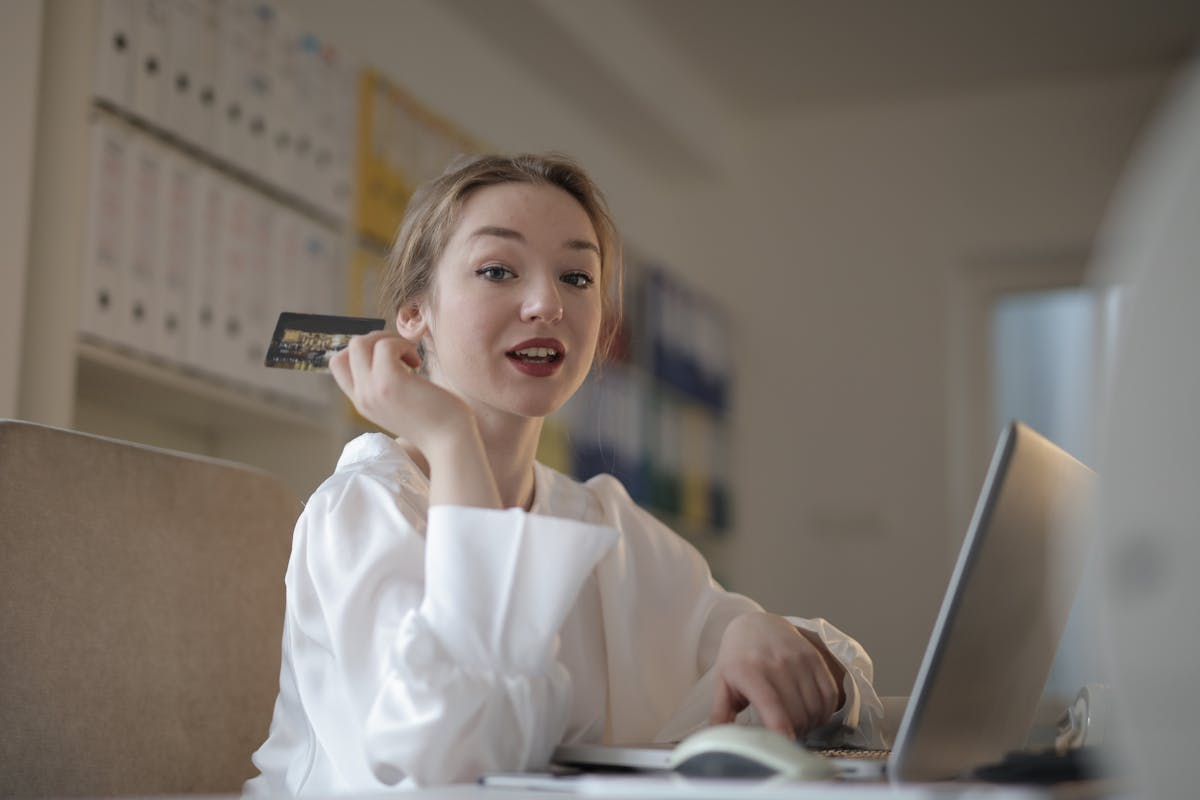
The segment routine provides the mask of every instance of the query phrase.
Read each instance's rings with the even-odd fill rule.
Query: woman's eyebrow
[[[478,228],[470,234],[469,238],[475,238],[483,236],[495,236],[500,238],[516,240],[524,242],[526,238],[518,231],[500,226],[483,226]]]
[[[599,248],[596,244],[588,240],[576,239],[570,239],[564,244],[568,249],[577,250],[585,250],[594,252],[597,256],[601,256]]]
[[[478,228],[467,237],[472,239],[485,236],[494,236],[500,238],[518,241],[523,243],[527,240],[522,233],[516,230],[500,226],[485,225]],[[599,247],[592,241],[581,239],[569,239],[563,244],[567,249],[593,251],[597,256],[601,255]]]

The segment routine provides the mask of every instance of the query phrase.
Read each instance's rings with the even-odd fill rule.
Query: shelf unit
[[[413,101],[383,77],[367,70],[358,79],[359,151],[373,155],[358,164],[356,207],[344,223],[294,194],[127,112],[95,99],[93,77],[101,4],[48,0],[45,5],[43,68],[37,124],[38,139],[20,410],[27,419],[253,464],[278,475],[304,497],[330,472],[345,441],[368,427],[337,397],[329,407],[298,402],[294,397],[238,384],[79,335],[90,196],[91,120],[98,115],[113,118],[278,206],[335,232],[340,239],[347,271],[344,297],[330,298],[329,312],[373,314],[366,298],[409,185],[432,169],[432,157],[410,164],[388,143],[398,131],[402,140],[430,139],[417,153],[477,150],[479,145]],[[723,466],[731,440],[726,399],[709,397],[689,383],[708,366],[696,358],[729,338],[718,308],[663,271],[638,270],[633,263],[626,301],[632,342],[610,370],[627,370],[641,391],[615,423],[604,406],[587,412],[585,423],[573,430],[561,419],[548,420],[543,450],[549,463],[584,478],[598,470],[615,471],[636,498],[708,552],[721,546],[732,500]],[[298,381],[330,380],[327,375],[295,374]],[[627,459],[620,465],[607,460],[615,451]],[[650,444],[666,428],[668,441]],[[729,380],[728,363],[715,374]]]
[[[93,76],[101,4],[50,0],[45,4],[43,62],[37,122],[38,145],[34,168],[34,193],[19,412],[26,419],[249,463],[278,475],[304,497],[331,471],[342,443],[357,431],[337,402],[326,407],[220,379],[79,334],[90,190],[91,119],[97,114],[118,117],[165,146],[249,188],[260,197],[320,224],[346,240],[346,229],[327,214],[129,114],[93,99]],[[296,375],[299,380],[323,380],[328,376]]]

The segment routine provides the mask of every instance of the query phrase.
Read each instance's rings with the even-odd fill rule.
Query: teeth
[[[549,348],[534,347],[532,348],[527,348],[515,351],[516,355],[531,358],[547,358],[559,355],[557,351]]]

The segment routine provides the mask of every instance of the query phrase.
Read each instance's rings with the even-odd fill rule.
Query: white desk
[[[757,781],[700,780],[671,782],[646,778],[593,776],[573,784],[563,784],[575,791],[556,791],[547,784],[531,780],[525,787],[502,788],[498,786],[460,785],[408,791],[404,796],[418,800],[573,800],[580,797],[602,800],[801,800],[816,800],[826,798],[833,800],[934,800],[1059,800],[1065,798],[1103,797],[1111,795],[1094,787],[1089,791],[1084,786],[1025,787],[954,783],[897,786],[881,783],[792,783],[786,784]]]

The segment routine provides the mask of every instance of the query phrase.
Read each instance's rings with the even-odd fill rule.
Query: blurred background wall
[[[721,579],[779,612],[826,617],[861,639],[875,658],[880,693],[906,694],[915,673],[996,434],[990,317],[995,302],[1014,293],[1080,284],[1107,203],[1132,145],[1200,32],[1200,6],[1173,0],[985,4],[924,0],[900,4],[695,0],[607,0],[600,2],[433,0],[292,0],[280,3],[350,58],[370,64],[488,147],[504,150],[563,150],[583,161],[604,188],[629,243],[720,302],[731,324],[734,371],[730,475],[735,499],[732,532],[706,548]],[[31,162],[36,144],[21,139],[23,120],[7,114],[0,129]],[[4,293],[24,291],[19,251],[5,264]],[[0,387],[14,387],[21,372],[9,363],[0,374]],[[26,325],[24,375],[38,372]],[[6,183],[5,205],[21,205],[21,188]],[[3,412],[34,417],[35,411],[12,400]],[[251,449],[230,444],[220,454],[240,457]],[[19,0],[23,11],[55,5]],[[38,36],[38,14],[25,29]],[[32,52],[24,74],[38,67]]]
[[[733,482],[736,501],[734,535],[711,548],[713,560],[725,582],[781,612],[826,616],[861,638],[876,658],[880,691],[903,694],[909,689],[987,462],[993,437],[985,318],[994,300],[1011,291],[1082,282],[1088,254],[1126,156],[1199,30],[1200,12],[1185,3],[849,3],[678,1],[585,3],[359,2],[346,5],[296,0],[297,12],[398,79],[483,140],[505,150],[559,148],[579,157],[605,187],[626,237],[724,302],[732,317],[735,358]]]

